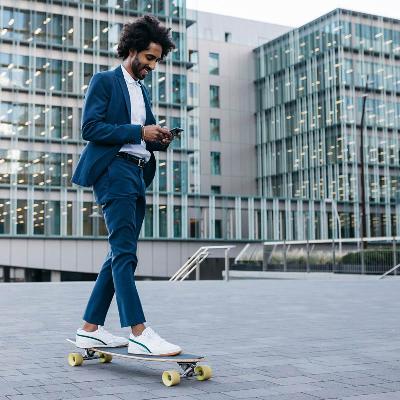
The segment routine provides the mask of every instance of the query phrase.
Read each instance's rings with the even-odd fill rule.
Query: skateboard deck
[[[113,357],[117,357],[134,360],[160,362],[176,362],[183,371],[183,373],[173,370],[164,371],[162,375],[162,381],[167,386],[173,386],[179,384],[182,377],[188,378],[194,376],[201,381],[210,379],[212,376],[212,371],[210,367],[206,365],[197,365],[197,363],[204,360],[204,356],[186,353],[182,353],[174,356],[164,356],[140,354],[134,354],[128,353],[128,347],[105,347],[77,348],[82,352],[78,353],[70,353],[68,356],[68,363],[72,366],[81,366],[85,360],[92,360],[96,359],[103,363],[107,363],[111,362]],[[67,341],[76,346],[76,342],[72,339],[66,339]]]

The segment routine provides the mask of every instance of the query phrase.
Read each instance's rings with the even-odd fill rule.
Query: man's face
[[[158,63],[161,59],[162,51],[161,45],[151,42],[148,48],[140,52],[131,51],[129,56],[131,69],[134,77],[140,80],[144,79],[149,72],[155,69]]]

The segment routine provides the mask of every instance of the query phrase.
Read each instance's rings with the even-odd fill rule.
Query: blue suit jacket
[[[81,186],[90,187],[105,170],[113,158],[123,145],[128,143],[141,144],[141,125],[131,125],[131,109],[129,93],[120,65],[116,69],[97,73],[91,79],[84,101],[82,119],[82,138],[88,142],[84,148],[72,177],[71,182]],[[156,166],[153,151],[164,150],[169,146],[154,142],[146,142],[146,148],[151,154],[151,158],[144,168],[143,175],[146,186],[150,185],[154,177]],[[151,110],[151,105],[146,88],[141,84],[146,110],[146,118],[145,125],[156,124],[155,118]]]

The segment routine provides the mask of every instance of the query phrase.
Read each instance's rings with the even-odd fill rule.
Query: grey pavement
[[[207,355],[207,363],[213,368],[214,378],[205,382],[185,378],[178,386],[166,388],[160,380],[164,369],[176,369],[175,365],[115,359],[109,365],[87,360],[81,367],[70,367],[67,362],[67,354],[77,350],[64,339],[73,336],[79,325],[93,282],[38,283],[0,284],[0,400],[49,400],[66,399],[115,400],[128,399],[221,400],[244,399],[293,400],[335,399],[358,400],[400,400],[400,320],[399,316],[400,280],[391,278],[383,280],[357,278],[352,279],[264,280],[248,280],[184,282],[137,282],[148,323],[165,338],[182,346],[185,351]],[[128,328],[121,329],[116,305],[114,300],[104,326],[114,333],[128,335]]]

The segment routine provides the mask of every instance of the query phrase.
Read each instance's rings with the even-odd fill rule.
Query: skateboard
[[[162,373],[162,382],[167,386],[174,386],[180,383],[181,378],[189,378],[194,376],[197,380],[202,381],[209,380],[212,376],[212,370],[210,366],[206,365],[196,365],[205,359],[203,356],[185,353],[173,356],[160,356],[140,354],[132,354],[128,353],[128,346],[122,347],[102,347],[78,348],[84,353],[69,353],[68,358],[68,362],[70,366],[78,366],[82,365],[84,360],[98,360],[102,363],[108,363],[112,361],[113,357],[117,357],[135,360],[159,362],[176,362],[183,372],[172,370],[167,370]],[[69,342],[76,346],[76,342],[71,339],[65,339]]]

